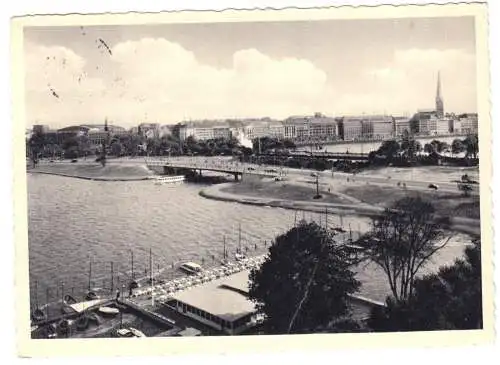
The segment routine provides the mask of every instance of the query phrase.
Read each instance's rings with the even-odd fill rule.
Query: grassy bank
[[[347,199],[341,196],[331,193],[320,188],[321,199],[312,199],[316,194],[316,190],[315,186],[307,186],[291,183],[284,181],[271,181],[267,179],[263,179],[232,184],[221,188],[221,192],[223,192],[259,198],[269,198],[298,201],[309,201],[339,204],[350,204],[351,202]]]
[[[342,193],[349,195],[362,201],[369,204],[386,207],[398,200],[406,196],[420,196],[432,202],[436,208],[438,214],[445,216],[478,219],[480,218],[479,200],[479,196],[464,197],[461,193],[455,193],[435,191],[424,191],[406,190],[402,188],[398,188],[386,186],[370,185],[359,185],[345,188]]]
[[[99,164],[72,164],[68,163],[66,164],[58,163],[56,164],[38,165],[37,167],[27,170],[31,173],[40,173],[57,175],[91,180],[114,181],[130,181],[147,179],[151,175],[155,174],[145,166],[135,166],[109,165],[103,166]]]

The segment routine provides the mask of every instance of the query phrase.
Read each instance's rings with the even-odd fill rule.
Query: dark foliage
[[[465,259],[459,259],[451,266],[442,267],[437,274],[428,275],[416,280],[414,293],[404,301],[398,302],[389,297],[386,302],[387,307],[374,310],[369,321],[369,326],[376,331],[414,331],[447,330],[481,329],[483,325],[482,318],[481,259],[480,241],[476,239],[471,246],[465,249]]]
[[[284,234],[277,237],[275,243],[269,248],[269,257],[260,269],[251,271],[249,297],[255,302],[258,310],[265,315],[264,327],[269,334],[303,333],[314,332],[319,327],[326,327],[333,321],[349,317],[348,294],[356,292],[360,285],[350,268],[354,262],[348,247],[336,241],[334,234],[314,223],[301,223]],[[346,325],[343,329],[353,328]]]
[[[448,223],[447,219],[438,218],[435,214],[435,208],[431,203],[418,196],[416,197],[406,197],[397,201],[380,216],[372,219],[372,229],[357,241],[356,245],[362,248],[364,257],[373,262],[383,270],[387,278],[394,300],[398,302],[405,300],[413,294],[415,280],[419,270],[428,262],[435,253],[446,245],[449,239],[445,237],[445,229]]]

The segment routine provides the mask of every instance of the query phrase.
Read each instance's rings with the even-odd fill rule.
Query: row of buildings
[[[162,125],[155,123],[144,123],[130,129],[110,124],[107,132],[104,125],[82,125],[66,127],[56,130],[50,130],[47,126],[35,125],[31,131],[27,131],[27,137],[32,133],[56,134],[59,141],[71,136],[86,135],[92,145],[100,145],[107,137],[108,133],[113,136],[128,135],[140,135],[148,139],[173,134],[182,141],[190,137],[199,140],[207,140],[221,138],[244,138],[251,141],[256,138],[271,137],[282,139],[289,139],[296,142],[363,141],[374,141],[400,137],[407,132],[415,135],[426,136],[463,135],[478,133],[478,114],[447,115],[440,116],[433,110],[421,110],[411,117],[396,117],[385,115],[372,115],[331,117],[318,113],[311,116],[293,116],[282,121],[274,120],[269,118],[240,120],[238,124],[221,121],[193,121],[172,125]]]
[[[182,123],[179,127],[179,140],[184,140],[191,136],[198,140],[204,140],[242,135],[249,140],[265,137],[288,139],[298,142],[305,142],[352,141],[365,140],[378,141],[402,136],[405,132],[425,136],[464,135],[478,132],[478,119],[477,114],[449,115],[438,116],[437,112],[420,111],[412,117],[395,117],[387,115],[372,115],[332,117],[317,113],[311,116],[294,116],[281,121],[269,119],[242,120],[240,126],[236,127],[222,121],[216,125],[206,125],[204,121]]]

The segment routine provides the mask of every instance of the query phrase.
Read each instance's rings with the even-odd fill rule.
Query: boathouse
[[[206,325],[214,329],[230,335],[239,334],[252,327],[257,323],[255,317],[256,309],[254,303],[248,299],[248,285],[249,271],[245,270],[236,274],[211,281],[204,284],[187,289],[174,295],[172,299],[168,301],[167,305],[181,314]]]

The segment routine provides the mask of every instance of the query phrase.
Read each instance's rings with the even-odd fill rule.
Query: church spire
[[[436,96],[437,98],[441,98],[441,84],[440,71],[438,71],[437,82],[437,91]]]
[[[441,82],[440,71],[438,71],[437,80],[436,100],[436,113],[438,117],[443,117],[444,115],[444,109],[442,97],[441,92]]]

